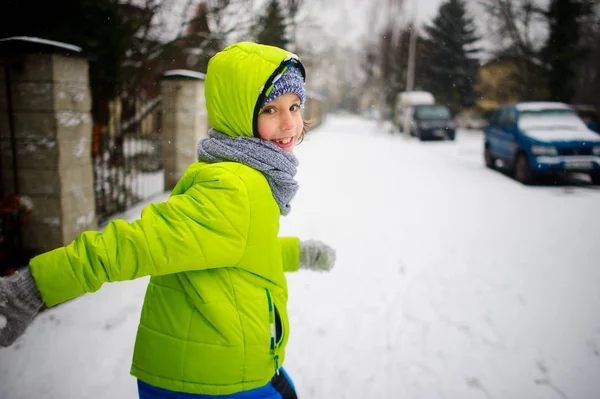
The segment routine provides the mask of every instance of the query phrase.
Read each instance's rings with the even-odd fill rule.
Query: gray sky
[[[305,6],[312,17],[316,18],[315,23],[323,26],[323,30],[333,37],[337,38],[344,44],[351,44],[357,39],[372,31],[372,27],[368,25],[372,23],[372,11],[373,5],[377,1],[339,0],[306,0]],[[411,12],[411,3],[416,5],[416,16],[420,26],[427,21],[431,20],[437,12],[442,0],[405,0],[404,15],[406,18]],[[382,5],[378,8],[381,15],[386,15],[389,11],[387,6]],[[388,2],[384,0],[378,2],[385,4]],[[399,17],[402,17],[399,12]]]
[[[320,52],[327,48],[337,47],[341,49],[352,47],[356,49],[363,46],[363,39],[370,33],[379,30],[385,18],[397,15],[398,19],[408,21],[412,13],[412,6],[416,6],[416,18],[419,26],[433,19],[444,0],[404,0],[404,6],[398,10],[391,10],[389,4],[396,2],[402,2],[402,0],[304,0],[297,20],[299,24],[297,34],[298,41],[301,47],[315,51]],[[173,27],[169,31],[171,36],[175,34],[182,19],[184,5],[189,4],[189,0],[173,0],[170,7],[165,12],[169,14],[165,21],[172,23]],[[253,0],[248,7],[238,10],[246,16],[250,13],[256,17],[263,12],[268,0]],[[483,21],[471,10],[471,14],[479,24],[479,34],[485,36]],[[231,41],[248,39],[244,37],[231,37]],[[468,6],[474,4],[476,0],[467,0]],[[192,5],[203,0],[191,0]]]
[[[308,46],[316,50],[321,46],[319,32],[323,37],[323,31],[327,37],[322,39],[333,39],[339,46],[356,48],[361,45],[360,41],[369,33],[378,30],[371,27],[373,19],[373,8],[379,12],[379,24],[383,24],[382,19],[391,15],[398,15],[398,18],[409,18],[412,14],[411,6],[416,6],[416,12],[417,26],[421,27],[426,23],[431,21],[436,15],[440,6],[445,0],[404,0],[404,7],[400,10],[390,11],[389,6],[390,0],[305,0],[304,8],[311,18],[299,19],[306,24],[321,26],[321,29],[308,30],[307,37],[303,38],[299,37],[299,41],[304,47]],[[477,32],[482,38],[478,45],[485,50],[480,55],[483,59],[487,58],[492,47],[486,24],[486,20],[476,0],[466,0],[469,16],[473,17],[477,27]],[[382,4],[378,7],[373,7],[377,3]],[[353,45],[359,41],[358,46]],[[548,0],[539,0],[543,2]]]
[[[404,0],[404,6],[402,10],[390,10],[389,5],[390,1],[402,2],[402,0],[304,0],[297,20],[300,22],[299,33],[309,36],[300,42],[318,41],[324,33],[327,37],[344,46],[351,45],[361,38],[373,31],[374,9],[378,12],[379,25],[382,23],[382,18],[391,15],[398,15],[398,19],[409,18],[412,13],[412,6],[416,6],[416,16],[419,26],[433,18],[444,0]],[[168,15],[166,21],[174,26],[168,28],[169,35],[174,35],[182,19],[184,5],[195,4],[203,0],[174,0],[169,8],[164,10]],[[247,15],[248,11],[257,17],[264,9],[269,0],[253,0],[250,6],[241,12]],[[127,0],[137,2],[142,2],[145,0]],[[473,0],[467,0],[468,4]]]

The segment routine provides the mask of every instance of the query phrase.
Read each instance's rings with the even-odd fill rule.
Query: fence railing
[[[104,224],[111,216],[125,211],[137,203],[147,198],[164,191],[164,174],[161,127],[161,117],[162,99],[159,97],[143,106],[133,117],[123,121],[112,118],[112,122],[107,126],[94,126],[92,152],[94,175],[94,184],[96,203],[96,213],[99,224]]]

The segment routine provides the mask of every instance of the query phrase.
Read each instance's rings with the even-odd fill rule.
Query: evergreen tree
[[[467,14],[464,0],[449,0],[440,6],[438,13],[431,25],[425,26],[428,52],[427,64],[418,68],[424,68],[422,84],[425,89],[432,92],[440,103],[445,103],[455,111],[461,107],[473,105],[475,100],[474,85],[476,83],[479,64],[476,54],[481,50],[473,46],[479,39],[476,33],[474,21]]]
[[[285,16],[278,0],[270,0],[264,15],[260,16],[255,26],[255,32],[256,42],[262,44],[286,48],[289,43],[286,32],[287,27],[285,21]]]
[[[552,100],[570,103],[575,95],[575,74],[576,62],[582,60],[587,54],[581,43],[580,36],[582,18],[588,16],[592,11],[591,3],[584,0],[552,0],[546,15],[549,27],[549,35],[546,43],[542,51],[542,57],[545,62],[548,73],[548,84]]]

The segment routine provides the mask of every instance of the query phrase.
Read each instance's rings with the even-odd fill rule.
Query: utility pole
[[[417,37],[416,26],[416,17],[417,13],[416,8],[417,4],[415,0],[413,0],[411,8],[412,20],[410,28],[409,47],[408,65],[407,74],[406,91],[409,92],[414,90],[414,84],[415,66]],[[404,116],[403,125],[403,131],[406,137],[410,137],[410,132],[412,121],[412,108],[410,114]]]

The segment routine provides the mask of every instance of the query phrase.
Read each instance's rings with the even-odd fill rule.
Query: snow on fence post
[[[185,70],[172,70],[163,74],[160,79],[160,92],[163,100],[162,107],[162,124],[161,129],[163,136],[165,190],[171,190],[175,185],[189,165],[197,160],[196,145],[199,139],[208,135],[208,120],[204,96],[204,74],[198,72]]]
[[[91,101],[87,61],[82,55],[80,48],[68,44],[30,37],[0,38],[0,60],[4,62],[4,78],[8,72],[14,128],[12,133],[8,127],[8,102],[5,78],[0,81],[0,149],[2,157],[2,187],[4,192],[15,193],[29,199],[32,205],[32,217],[22,230],[23,247],[39,252],[56,248],[70,242],[82,231],[97,228],[91,157],[92,122],[91,113]],[[11,134],[15,138],[16,160],[11,147]]]

